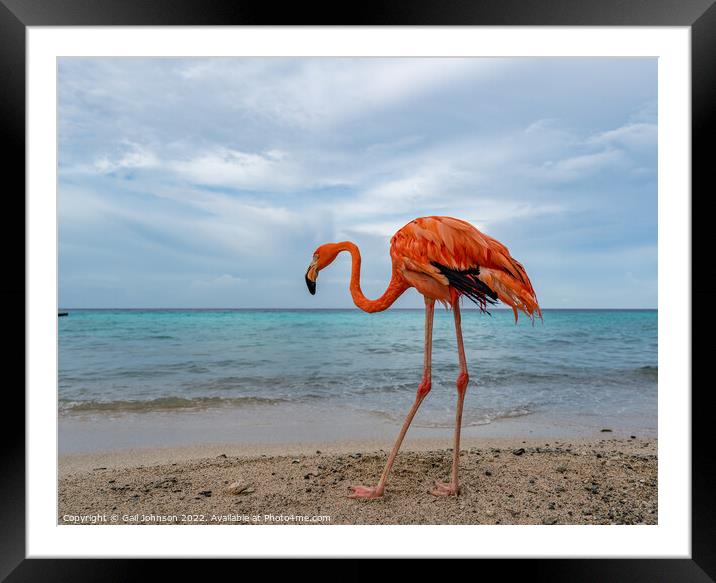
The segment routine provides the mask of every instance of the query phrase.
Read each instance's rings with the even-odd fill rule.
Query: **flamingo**
[[[458,475],[460,437],[463,403],[469,379],[461,328],[460,300],[463,296],[476,303],[482,312],[499,300],[512,308],[516,322],[520,310],[533,320],[542,316],[534,290],[523,266],[513,258],[503,244],[483,233],[466,221],[444,216],[430,216],[413,220],[395,233],[390,242],[392,269],[391,279],[383,295],[373,301],[365,297],[360,286],[361,255],[357,246],[349,241],[321,245],[315,251],[305,276],[309,293],[315,294],[318,273],[332,263],[340,252],[347,251],[352,257],[350,292],[355,305],[363,311],[370,313],[386,310],[411,286],[425,297],[425,323],[423,375],[413,403],[401,428],[377,486],[351,486],[351,498],[377,498],[383,495],[390,470],[407,431],[420,405],[431,389],[432,333],[435,302],[439,302],[453,312],[457,341],[459,372],[456,382],[457,398],[451,480],[449,484],[437,480],[431,494],[438,496],[458,495],[460,490]]]

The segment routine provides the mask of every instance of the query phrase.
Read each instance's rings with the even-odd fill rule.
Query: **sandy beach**
[[[407,442],[396,460],[384,498],[373,500],[348,499],[350,484],[373,485],[381,472],[391,443],[387,441],[242,445],[224,444],[64,454],[59,459],[58,524],[520,524],[657,524],[657,439],[604,434],[598,438],[558,439],[470,438],[461,447],[461,496],[438,499],[429,493],[435,479],[446,480],[449,475],[452,455],[444,440],[416,439]]]

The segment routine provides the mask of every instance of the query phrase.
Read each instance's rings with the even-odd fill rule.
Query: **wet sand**
[[[653,438],[632,438],[606,432],[596,438],[562,439],[469,438],[463,441],[460,457],[461,494],[457,497],[441,498],[430,494],[435,479],[449,479],[452,455],[444,440],[414,439],[406,443],[396,459],[383,499],[357,500],[347,498],[350,485],[374,485],[381,473],[391,444],[389,440],[325,443],[228,445],[224,444],[63,454],[59,459],[58,524],[442,524],[656,524],[658,519],[657,498],[657,440]]]

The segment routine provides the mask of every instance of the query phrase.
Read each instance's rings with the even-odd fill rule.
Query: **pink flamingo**
[[[382,296],[375,300],[368,300],[360,289],[361,256],[358,247],[353,242],[330,243],[319,246],[315,251],[305,276],[306,283],[311,294],[315,294],[318,273],[333,262],[340,252],[348,251],[352,259],[350,292],[356,306],[369,313],[382,311],[390,307],[408,288],[413,287],[425,297],[425,333],[423,374],[415,399],[396,440],[378,484],[371,487],[351,485],[353,498],[375,498],[383,495],[390,470],[407,431],[420,405],[431,389],[432,332],[435,300],[453,309],[460,372],[456,382],[458,395],[455,424],[451,483],[435,482],[434,496],[458,495],[459,491],[458,471],[463,403],[469,379],[461,329],[460,298],[464,296],[476,303],[484,313],[488,306],[499,300],[512,307],[516,321],[520,310],[534,320],[535,315],[542,316],[533,287],[523,266],[511,256],[505,246],[464,221],[449,217],[430,216],[413,220],[394,234],[390,243],[392,266],[391,280]]]

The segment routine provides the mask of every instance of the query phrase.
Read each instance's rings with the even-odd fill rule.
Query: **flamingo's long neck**
[[[357,246],[351,242],[344,242],[339,244],[340,251],[348,251],[351,255],[352,261],[352,265],[350,285],[350,290],[353,301],[357,307],[369,313],[383,311],[392,305],[409,287],[401,277],[394,270],[387,288],[383,294],[378,298],[374,300],[368,299],[363,293],[360,286],[361,254]]]

